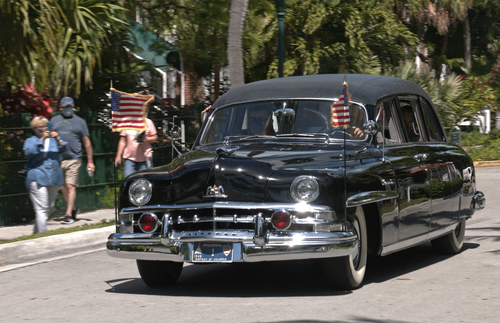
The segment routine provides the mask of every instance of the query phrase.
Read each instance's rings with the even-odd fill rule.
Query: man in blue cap
[[[79,170],[82,164],[82,143],[85,148],[87,159],[87,168],[89,175],[95,173],[95,166],[93,162],[93,153],[91,143],[89,137],[89,131],[85,120],[74,114],[74,100],[70,97],[63,97],[60,101],[61,114],[52,118],[51,121],[54,129],[64,141],[68,142],[67,149],[62,155],[61,168],[63,173],[65,184],[60,188],[67,205],[66,213],[62,223],[69,224],[75,222],[78,211],[78,207],[75,206],[76,192],[76,188],[78,185],[78,180]]]

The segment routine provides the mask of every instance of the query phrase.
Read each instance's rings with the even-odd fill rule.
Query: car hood
[[[288,195],[281,191],[287,192],[291,183],[299,175],[342,174],[344,163],[344,152],[342,144],[316,145],[295,145],[255,143],[242,146],[220,147],[217,152],[197,149],[180,156],[174,160],[168,165],[136,173],[139,177],[146,177],[152,182],[154,192],[150,204],[196,203],[214,201],[231,201],[264,202],[274,201],[291,202]],[[358,144],[348,144],[346,150],[348,164],[359,163],[359,159],[367,154],[366,146]],[[165,180],[170,181],[168,188],[165,184]]]

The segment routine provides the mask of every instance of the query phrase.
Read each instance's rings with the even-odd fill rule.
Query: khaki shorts
[[[82,164],[82,160],[80,159],[76,159],[74,160],[63,160],[61,163],[61,169],[62,171],[65,184],[70,184],[74,186],[78,186],[79,170]]]

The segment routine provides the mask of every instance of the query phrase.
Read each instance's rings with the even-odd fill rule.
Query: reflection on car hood
[[[261,142],[238,147],[239,146],[226,147],[225,153],[199,150],[194,150],[176,158],[173,162],[166,166],[155,168],[154,172],[162,172],[169,171],[171,178],[171,184],[169,192],[155,193],[149,204],[197,203],[217,200],[228,201],[253,201],[262,202],[266,201],[266,186],[274,184],[269,182],[275,172],[283,171],[300,174],[339,170],[344,164],[344,153],[342,144],[318,146],[314,145],[270,145]],[[356,161],[360,156],[366,153],[364,145],[347,145],[347,155],[350,162]],[[218,196],[210,193],[210,188],[223,188]],[[151,181],[158,181],[159,177],[149,170]],[[166,186],[153,183],[153,187]]]

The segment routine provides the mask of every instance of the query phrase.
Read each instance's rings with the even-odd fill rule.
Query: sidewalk
[[[105,220],[108,222],[115,220],[115,209],[102,209],[94,211],[85,213],[80,213],[78,214],[75,222],[71,224],[62,224],[61,221],[50,219],[47,223],[47,227],[49,231],[61,228],[66,228],[77,227],[85,225],[97,224]],[[25,224],[13,226],[0,227],[0,241],[11,240],[23,236],[27,236],[33,234],[34,223],[29,224]]]
[[[0,272],[12,269],[13,265],[20,264],[27,264],[45,257],[55,256],[71,252],[79,252],[102,246],[104,248],[109,235],[115,231],[115,226],[112,225],[101,228],[62,234],[4,244],[0,244]],[[115,216],[114,209],[102,209],[93,212],[81,213],[77,215],[77,221],[71,224],[62,224],[60,221],[52,219],[48,221],[48,231],[60,228],[68,228],[100,223],[104,220],[108,222],[114,220]],[[33,224],[24,225],[0,227],[0,241],[8,240],[23,236],[30,236],[33,232]]]

